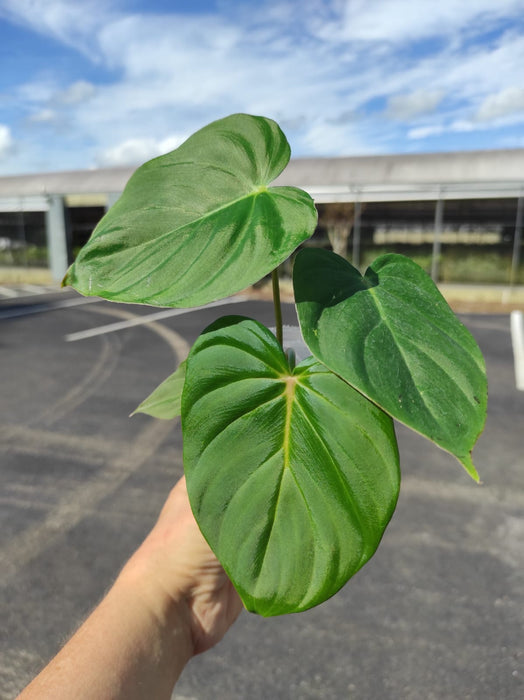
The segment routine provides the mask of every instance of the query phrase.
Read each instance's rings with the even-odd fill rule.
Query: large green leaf
[[[268,187],[289,162],[290,150],[286,138],[276,123],[266,118],[237,114],[212,123],[198,131],[176,150],[142,165],[130,179],[122,196],[101,221],[63,280],[85,295],[96,295],[113,300],[179,307],[197,306],[230,295],[257,281],[286,259],[300,243],[311,236],[316,226],[317,214],[312,200],[304,191],[289,187]]]
[[[238,590],[247,608],[266,616],[302,611],[329,598],[373,555],[395,507],[399,488],[398,454],[392,421],[387,415],[310,356],[292,371],[280,346],[269,330],[255,321],[241,317],[225,317],[208,328],[196,342],[188,358],[186,379],[182,399],[182,423],[184,442],[184,461],[189,497],[200,528]]]
[[[457,457],[473,478],[479,479],[469,454],[486,421],[487,383],[483,357],[473,337],[454,314],[428,275],[412,261],[400,255],[389,254],[377,258],[363,277],[360,272],[339,256],[324,250],[306,249],[297,255],[294,267],[294,289],[302,334],[313,355],[395,418],[417,431]]]
[[[185,379],[186,365],[185,359],[172,374],[168,377],[135,409],[131,415],[138,413],[143,413],[156,418],[165,419],[172,419],[181,415],[181,398]]]

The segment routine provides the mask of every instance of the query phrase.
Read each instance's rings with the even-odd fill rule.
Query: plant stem
[[[273,299],[275,315],[276,337],[281,346],[283,346],[283,334],[282,311],[281,307],[279,283],[278,268],[275,268],[272,272],[272,283]]]

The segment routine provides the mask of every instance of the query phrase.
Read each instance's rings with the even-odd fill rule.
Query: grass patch
[[[499,284],[508,284],[510,280],[511,264],[511,251],[488,248],[481,249],[458,245],[451,247],[444,247],[440,256],[439,275],[439,281],[446,283]],[[429,274],[431,270],[432,253],[431,248],[404,246],[393,246],[386,248],[369,247],[363,250],[362,255],[361,269],[365,269],[378,255],[395,252],[405,255],[413,260],[418,264]],[[524,253],[514,283],[524,285]]]

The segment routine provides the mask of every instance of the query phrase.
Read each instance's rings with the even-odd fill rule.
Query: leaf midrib
[[[286,416],[285,417],[283,437],[283,465],[279,480],[277,494],[272,513],[271,526],[267,536],[266,543],[260,565],[260,570],[262,570],[276,520],[276,515],[280,501],[283,481],[286,470],[289,470],[296,482],[293,472],[290,468],[290,453],[289,448],[291,428],[291,420],[295,398],[296,386],[297,382],[296,378],[291,376],[284,379],[286,386],[283,393],[279,397],[284,396],[286,400],[285,407]]]
[[[251,196],[254,199],[251,207],[251,213],[253,211],[257,197],[266,190],[267,193],[267,188],[261,189],[259,189],[234,200],[229,201],[226,205],[217,208],[179,226],[169,230],[151,240],[143,241],[134,246],[130,245],[127,247],[134,252],[133,258],[125,262],[124,269],[125,271],[132,267],[136,257],[143,248],[151,245],[152,241],[157,245],[167,238],[175,235],[183,229],[194,226],[198,223],[199,225],[207,219],[209,219],[223,211],[243,201],[248,201]],[[182,243],[166,257],[162,258],[160,262],[153,268],[148,270],[140,277],[134,279],[131,283],[124,287],[118,289],[118,294],[124,293],[135,287],[142,282],[148,277],[166,265],[186,247],[193,239],[189,236],[180,242]],[[243,223],[242,232],[247,226],[251,221],[251,217]],[[207,248],[216,236],[216,232],[206,243]],[[143,265],[149,260],[149,256],[145,260],[140,261],[139,265]]]
[[[374,288],[370,288],[369,291],[378,313],[381,319],[394,341],[396,347],[407,371],[414,387],[416,388],[417,384],[410,368],[409,363],[401,346],[398,341],[393,329],[387,320],[387,316],[384,316],[382,306]],[[434,423],[438,425],[438,423],[431,407],[427,403],[423,395],[420,391],[416,391],[420,397],[424,406]],[[381,405],[380,407],[390,415],[393,415]]]
[[[476,356],[476,354],[469,353],[465,353],[463,347],[452,334],[451,335],[448,329],[444,328],[429,317],[417,306],[408,303],[403,297],[396,294],[390,289],[386,289],[383,291],[393,298],[404,307],[409,307],[410,311],[415,313],[423,318],[424,322],[436,329],[436,331],[444,335],[449,342],[469,357],[471,357],[476,367],[482,372],[484,368]],[[419,290],[421,289],[412,280],[402,280],[402,284],[409,284]],[[459,321],[462,331],[466,331],[470,335],[468,329]],[[390,275],[390,279],[399,279]],[[458,321],[454,314],[452,319]]]
[[[152,240],[159,241],[166,237],[174,234],[182,229],[211,217],[251,197],[256,197],[265,192],[269,192],[267,185],[260,185],[250,192],[245,194],[222,205],[184,223],[177,227],[170,229],[164,233],[157,236]],[[144,246],[150,245],[151,240],[138,242],[136,245],[128,245],[127,247],[136,250]],[[133,213],[148,212],[149,206],[133,209]],[[168,210],[172,208],[169,207],[162,207]],[[99,231],[103,236],[103,230]]]

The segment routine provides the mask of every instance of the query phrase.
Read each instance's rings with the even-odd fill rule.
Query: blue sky
[[[294,156],[339,155],[524,147],[524,0],[245,0],[0,0],[0,174],[5,174],[137,164],[176,147],[194,131],[212,120],[240,111],[277,119],[288,137]]]

